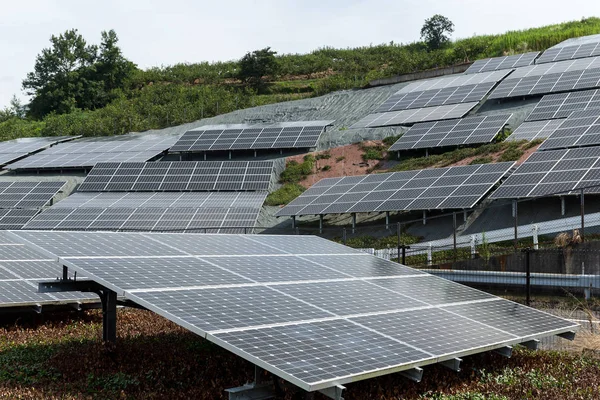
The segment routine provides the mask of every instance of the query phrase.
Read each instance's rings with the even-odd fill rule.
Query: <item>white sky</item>
[[[463,38],[478,34],[492,34],[600,15],[600,0],[437,0],[404,1],[400,0],[215,0],[161,0],[105,0],[101,1],[71,0],[37,0],[19,1],[3,0],[0,27],[0,108],[7,105],[13,94],[23,99],[27,98],[21,90],[21,81],[33,67],[36,55],[49,44],[50,36],[72,28],[78,29],[88,42],[99,44],[101,30],[113,29],[117,32],[124,55],[142,68],[179,63],[239,59],[248,51],[269,46],[280,53],[304,53],[325,46],[341,48],[393,42],[411,42],[419,39],[419,32],[424,20],[435,14],[443,14],[455,23],[454,38]]]

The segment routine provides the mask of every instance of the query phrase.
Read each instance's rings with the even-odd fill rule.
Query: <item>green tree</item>
[[[28,73],[26,78],[22,83],[23,89],[34,98],[29,105],[29,113],[32,117],[39,118],[53,112],[59,114],[69,113],[77,109],[96,109],[104,106],[111,100],[110,91],[123,85],[126,78],[135,69],[135,65],[123,57],[120,50],[116,45],[118,40],[115,31],[102,32],[102,46],[89,45],[75,28],[50,39],[51,47],[45,49],[37,56],[33,72]]]
[[[264,84],[264,76],[273,76],[277,74],[279,70],[279,66],[276,56],[277,52],[271,50],[269,47],[259,50],[249,52],[240,60],[238,76],[243,82],[260,89]]]
[[[0,110],[0,122],[3,122],[13,118],[24,119],[26,112],[26,108],[16,96],[14,94],[10,102],[10,106]]]
[[[432,17],[425,20],[423,27],[421,29],[421,39],[424,40],[430,50],[435,50],[441,48],[448,43],[449,43],[450,39],[448,35],[454,32],[454,24],[447,18],[441,15],[437,14]]]

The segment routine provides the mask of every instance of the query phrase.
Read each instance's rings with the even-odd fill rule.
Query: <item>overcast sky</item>
[[[142,68],[185,62],[213,61],[239,59],[248,51],[269,46],[280,53],[305,53],[323,46],[350,47],[391,42],[411,42],[419,39],[419,32],[424,20],[435,14],[443,14],[455,23],[454,38],[463,38],[478,34],[491,34],[600,15],[600,0],[422,0],[416,1],[388,0],[263,0],[196,1],[174,0],[105,0],[101,1],[69,0],[2,1],[2,21],[0,25],[0,107],[7,105],[13,94],[25,100],[20,82],[33,67],[36,55],[45,47],[49,47],[49,36],[76,27],[89,43],[99,43],[100,31],[113,29],[117,32],[124,55]]]

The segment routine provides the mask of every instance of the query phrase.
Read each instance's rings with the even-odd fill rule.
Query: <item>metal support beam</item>
[[[513,348],[510,346],[504,346],[493,351],[507,358],[509,358],[512,356],[512,352]]]
[[[352,213],[351,216],[352,214],[352,233],[355,233],[356,225],[356,213]]]
[[[292,229],[295,229],[296,227],[296,217],[294,216],[291,217],[292,221]]]
[[[319,234],[322,234],[323,232],[323,221],[324,217],[323,214],[320,214],[319,217]]]
[[[254,378],[254,382],[245,384],[245,385],[235,388],[225,389],[228,394],[228,400],[264,400],[276,398],[277,394],[276,388],[272,380],[265,382],[263,382],[262,376],[265,371],[261,368],[255,365]]]
[[[463,222],[467,222],[468,217],[467,210],[464,210],[463,213]]]
[[[203,155],[204,161],[208,160],[207,159],[207,155],[205,151]]]
[[[427,215],[427,214],[426,210],[423,210],[422,215],[422,219],[423,225],[426,225]]]
[[[230,151],[229,150],[228,155],[229,160],[233,159],[232,158],[232,152]]]
[[[334,400],[344,400],[342,396],[343,392],[346,388],[344,386],[336,385],[338,386],[330,387],[325,389],[319,390],[320,393]]]
[[[576,333],[573,331],[567,331],[569,332],[565,332],[558,335],[559,337],[572,341],[576,338],[575,337]]]
[[[533,339],[528,341],[520,343],[523,346],[531,350],[537,350],[539,347],[540,341],[536,339]]]
[[[116,292],[107,289],[103,291],[101,296],[103,316],[103,341],[112,343],[116,343],[117,323],[117,296]]]
[[[514,227],[514,251],[516,252],[518,249],[518,204],[516,200],[514,200],[513,203],[513,207]]]
[[[390,212],[388,211],[386,211],[386,230],[390,229],[389,228],[390,216]]]
[[[399,372],[401,375],[405,377],[418,383],[422,380],[423,373],[423,369],[418,367],[416,367],[411,369]]]
[[[564,216],[566,212],[566,205],[565,196],[560,196],[561,206],[561,216]]]
[[[440,364],[456,372],[460,372],[460,365],[463,360],[459,358],[454,358],[449,360],[443,361]]]
[[[581,189],[580,195],[580,199],[581,219],[581,230],[580,234],[582,242],[586,241],[585,240],[584,230],[585,222],[584,224],[585,216],[584,197],[584,191],[585,190]]]

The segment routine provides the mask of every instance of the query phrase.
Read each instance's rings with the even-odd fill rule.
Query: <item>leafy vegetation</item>
[[[54,37],[50,48],[43,51],[38,58],[35,70],[24,80],[27,90],[41,97],[31,103],[28,117],[24,118],[23,112],[0,112],[0,140],[29,136],[81,134],[85,136],[110,135],[168,127],[244,108],[319,95],[337,90],[360,87],[375,79],[451,65],[481,58],[545,49],[565,39],[600,32],[600,18],[587,18],[582,20],[496,35],[475,36],[450,42],[443,48],[431,51],[424,42],[405,44],[392,43],[346,49],[322,48],[307,54],[273,55],[277,64],[276,69],[265,69],[267,75],[262,75],[260,93],[250,80],[240,79],[240,61],[182,64],[141,70],[132,65],[118,49],[116,34],[106,33],[100,46],[96,47],[85,42],[76,31],[69,31]],[[57,65],[64,65],[68,73],[51,74]]]
[[[493,162],[493,158],[490,156],[482,156],[484,157],[480,157],[476,158],[470,162],[470,165],[485,164]]]
[[[366,235],[358,236],[347,239],[345,244],[350,247],[357,248],[372,248],[379,249],[396,247],[398,244],[398,234],[382,237],[377,237]],[[400,236],[400,244],[407,245],[418,243],[421,238],[404,232],[402,232]],[[334,240],[341,243],[343,239],[339,238],[335,238]]]
[[[268,75],[273,77],[278,73],[279,65],[275,56],[278,53],[272,50],[268,47],[261,50],[257,50],[252,52],[248,52],[240,61],[238,77],[242,82],[250,84],[257,89],[261,89],[265,83],[263,77]]]
[[[309,175],[313,173],[314,168],[315,164],[315,159],[311,154],[304,156],[304,161],[301,163],[292,160],[287,163],[286,168],[280,175],[280,183],[297,183],[304,179]]]
[[[450,38],[449,35],[454,32],[454,24],[447,18],[441,15],[437,14],[426,20],[421,30],[421,38],[430,50],[436,50],[442,48],[450,42]]]
[[[286,183],[280,188],[270,193],[265,200],[265,204],[269,206],[274,206],[285,205],[292,201],[306,190],[303,186],[297,183]]]

